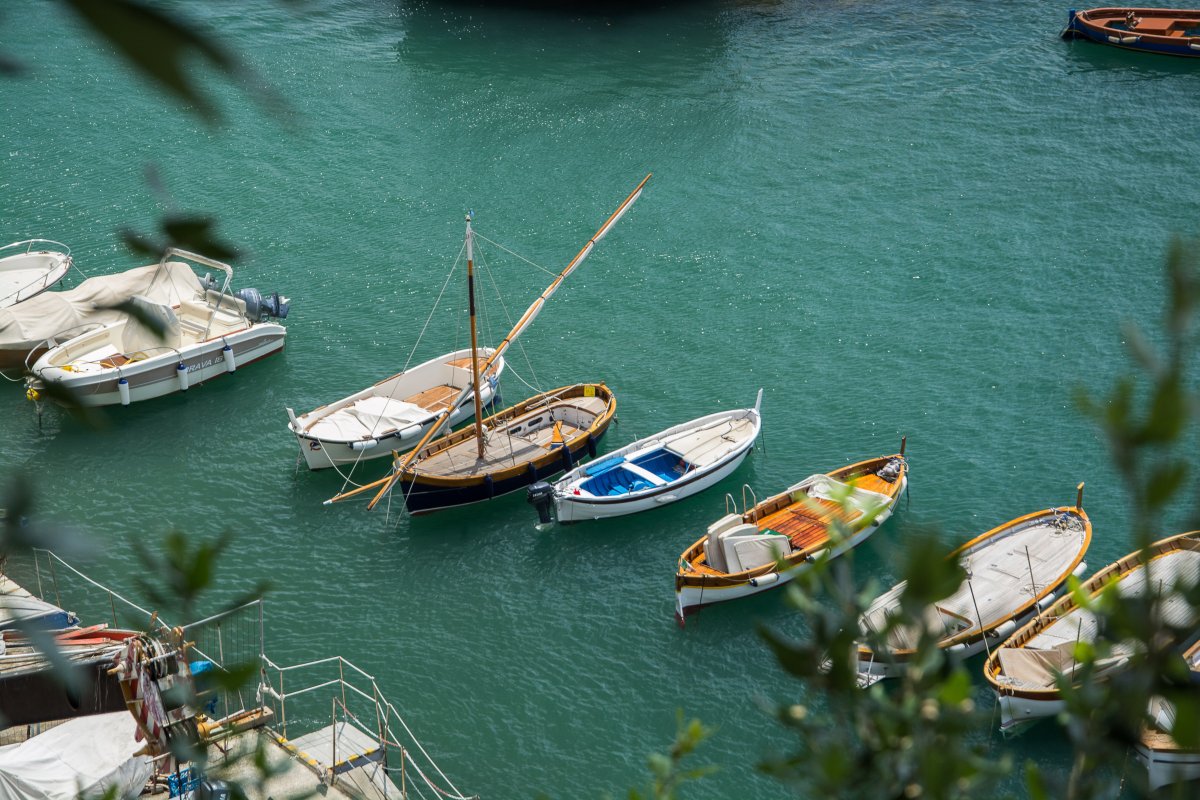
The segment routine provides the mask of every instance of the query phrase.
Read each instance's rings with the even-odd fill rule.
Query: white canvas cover
[[[49,800],[74,800],[78,797],[99,797],[111,786],[118,787],[118,798],[136,797],[153,771],[152,761],[144,756],[133,757],[133,753],[143,746],[135,740],[136,722],[126,711],[73,719],[17,745],[0,750],[0,800],[26,800],[31,797]]]
[[[113,310],[98,310],[96,306],[112,306],[139,294],[151,302],[173,305],[197,295],[203,289],[193,269],[183,262],[169,262],[161,267],[157,264],[133,269],[118,274],[89,278],[73,289],[60,292],[47,292],[10,308],[0,309],[0,350],[17,350],[27,352],[45,340],[86,324],[105,324],[124,318],[124,313]]]

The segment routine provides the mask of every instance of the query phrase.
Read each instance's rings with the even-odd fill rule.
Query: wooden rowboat
[[[825,474],[816,474],[741,513],[729,513],[710,525],[706,534],[683,552],[679,559],[675,578],[676,616],[681,625],[687,615],[706,605],[752,595],[792,580],[828,549],[830,557],[836,557],[863,542],[889,518],[897,500],[907,485],[908,468],[902,439],[901,452],[852,464]],[[835,538],[839,521],[848,535],[839,540]]]
[[[1072,575],[1081,576],[1087,568],[1083,558],[1091,541],[1092,525],[1082,506],[1082,483],[1075,507],[1046,509],[1013,519],[967,542],[947,557],[959,561],[968,576],[953,593],[933,604],[923,618],[910,624],[894,625],[886,633],[885,652],[877,652],[864,643],[859,645],[857,653],[860,686],[868,686],[882,679],[899,676],[915,654],[918,639],[925,630],[937,637],[938,647],[959,658],[967,658],[1001,642],[1032,617],[1055,601]],[[858,620],[861,634],[883,633],[891,618],[900,612],[900,600],[907,583],[902,582],[874,600]]]
[[[755,407],[714,413],[676,426],[636,441],[604,456],[603,460],[575,467],[554,484],[540,482],[528,487],[528,501],[536,507],[542,524],[551,523],[552,517],[561,523],[621,516],[660,507],[696,494],[714,485],[732,473],[751,450],[761,429],[760,409],[763,392],[760,388]]]
[[[1076,645],[1081,642],[1092,643],[1098,638],[1099,621],[1093,613],[1077,604],[1076,593],[1068,593],[1017,631],[988,657],[984,670],[985,677],[999,696],[1001,711],[1001,730],[1009,730],[1059,712],[1063,707],[1062,695],[1056,684],[1059,675],[1071,677],[1078,666],[1074,654]],[[1140,597],[1147,592],[1150,572],[1155,586],[1194,585],[1200,581],[1200,530],[1163,539],[1151,545],[1145,552],[1137,551],[1108,566],[1083,584],[1080,590],[1085,596],[1094,597],[1110,584],[1115,583],[1117,592],[1124,598]],[[1165,591],[1159,611],[1164,620],[1180,629],[1196,623],[1196,612],[1178,591]],[[1122,670],[1136,653],[1136,642],[1113,643],[1111,654],[1095,664],[1095,676],[1101,679]]]
[[[1144,727],[1139,741],[1135,742],[1134,748],[1137,759],[1147,768],[1149,789],[1153,791],[1172,783],[1189,781],[1200,778],[1200,749],[1181,746],[1171,735],[1175,724],[1176,708],[1171,702],[1161,697],[1153,697],[1148,706],[1149,723]],[[1183,655],[1190,669],[1193,684],[1200,684],[1200,642],[1196,642]]]
[[[1200,10],[1124,7],[1111,7],[1069,12],[1068,23],[1060,35],[1065,39],[1083,39],[1113,47],[1144,52],[1190,57],[1200,57]]]

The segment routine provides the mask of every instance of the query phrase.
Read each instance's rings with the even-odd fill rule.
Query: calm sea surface
[[[1096,530],[1088,562],[1095,569],[1130,551],[1129,505],[1097,428],[1075,409],[1079,388],[1100,392],[1128,368],[1122,324],[1155,324],[1164,296],[1163,266],[1170,237],[1199,230],[1200,76],[1195,64],[1058,40],[1066,7],[1020,0],[997,10],[966,2],[697,2],[608,15],[372,0],[311,3],[165,3],[213,33],[283,99],[282,115],[198,63],[195,70],[224,120],[208,127],[133,73],[51,3],[11,0],[3,6],[4,54],[25,63],[24,76],[0,80],[0,240],[46,237],[66,242],[88,275],[141,265],[119,245],[119,228],[149,233],[163,213],[213,214],[219,236],[243,249],[234,281],[292,297],[285,353],[184,394],[113,412],[108,432],[87,431],[52,409],[39,420],[19,385],[0,384],[0,477],[30,476],[44,516],[88,531],[102,551],[84,570],[133,594],[136,540],[152,547],[174,527],[203,540],[233,532],[214,603],[269,578],[267,651],[281,663],[341,653],[372,674],[459,788],[488,797],[597,797],[645,782],[645,756],[671,741],[677,708],[719,728],[699,756],[722,766],[697,795],[764,799],[788,794],[754,765],[795,745],[765,710],[775,702],[824,703],[783,674],[754,631],[757,622],[803,637],[804,625],[778,592],[707,610],[681,631],[672,620],[674,561],[746,482],[762,497],[810,474],[909,445],[912,498],[857,555],[856,575],[888,585],[907,534],[935,525],[947,547],[1028,511],[1071,502],[1079,480]],[[645,173],[653,171],[645,195],[521,338],[502,388],[506,401],[577,380],[605,380],[619,396],[619,422],[605,441],[609,449],[687,419],[750,403],[764,387],[764,442],[727,484],[676,506],[628,519],[538,532],[522,495],[416,520],[323,501],[343,485],[338,475],[300,469],[284,409],[310,410],[465,341],[463,281],[454,279],[413,352],[461,245],[463,212],[474,209],[477,231],[529,260],[484,245],[489,341],[495,341]],[[1049,722],[1016,743],[1016,754],[1061,774],[1069,755]],[[1183,529],[1183,515],[1162,521],[1163,536]]]

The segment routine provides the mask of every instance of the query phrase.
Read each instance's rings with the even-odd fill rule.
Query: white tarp
[[[137,294],[154,303],[177,305],[183,300],[197,296],[202,289],[200,281],[191,267],[181,262],[167,262],[160,273],[158,264],[133,269],[117,274],[89,278],[73,289],[59,292],[47,292],[10,308],[0,309],[0,350],[20,350],[26,353],[45,340],[88,324],[106,324],[123,318],[122,311],[98,310],[96,306],[112,306]]]
[[[27,800],[32,797],[50,800],[74,800],[78,797],[99,797],[111,786],[117,786],[118,798],[135,798],[153,772],[152,760],[144,756],[133,757],[133,753],[143,746],[135,740],[136,722],[127,711],[71,719],[18,745],[0,749],[0,800]]]

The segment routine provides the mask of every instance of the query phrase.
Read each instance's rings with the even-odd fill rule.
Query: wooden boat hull
[[[391,377],[344,399],[293,418],[289,425],[309,469],[316,470],[387,456],[395,452],[405,452],[415,446],[437,419],[440,409],[427,411],[423,419],[414,419],[409,424],[356,431],[350,436],[320,430],[320,421],[364,399],[398,399],[443,385],[443,376],[439,374],[423,379],[424,375],[435,372],[449,361],[468,358],[471,350],[465,349],[446,354]],[[505,365],[502,357],[493,367],[489,379],[481,381],[480,392],[481,403],[486,409],[497,396],[498,382]],[[474,400],[468,395],[455,409],[447,423],[451,427],[474,417]],[[492,354],[491,348],[481,348],[480,359]]]
[[[1017,631],[999,647],[993,649],[984,667],[984,676],[997,694],[1001,704],[1001,731],[1012,731],[1042,718],[1056,714],[1064,708],[1061,693],[1052,680],[1039,678],[1040,684],[1015,678],[1002,667],[1005,652],[1015,650],[1032,652],[1036,655],[1053,653],[1050,647],[1029,647],[1037,636],[1049,637],[1048,631],[1057,624],[1069,624],[1068,619],[1078,608],[1074,594],[1066,594]],[[1140,553],[1135,551],[1097,573],[1082,585],[1079,591],[1087,596],[1095,596],[1111,582],[1125,582],[1145,566]],[[1158,541],[1149,547],[1149,558],[1154,561],[1186,551],[1193,556],[1200,551],[1200,531],[1193,531]],[[1093,635],[1082,636],[1077,632],[1065,643],[1072,646],[1074,641],[1092,641]]]
[[[708,558],[706,551],[707,534],[683,552],[679,560],[675,577],[676,617],[681,624],[687,616],[704,606],[757,594],[787,583],[809,568],[821,552],[828,549],[831,557],[836,557],[859,545],[868,538],[892,515],[896,501],[907,486],[907,465],[901,454],[865,460],[826,474],[829,478],[847,481],[874,474],[893,463],[898,464],[899,474],[890,486],[887,501],[871,518],[864,516],[859,524],[849,526],[849,535],[841,541],[833,543],[828,525],[821,535],[783,557],[782,564],[773,562],[732,573],[705,571],[704,564]],[[798,503],[791,500],[792,494],[805,485],[807,479],[784,492],[769,498],[741,516],[743,524],[757,524],[780,510],[795,507]]]
[[[933,607],[939,624],[945,624],[947,633],[938,642],[938,647],[961,661],[988,649],[988,641],[998,644],[1058,599],[1072,575],[1079,577],[1087,570],[1083,558],[1091,541],[1092,525],[1081,507],[1047,509],[1018,517],[977,536],[948,555],[947,559],[974,562],[973,577],[979,586],[964,584]],[[1020,587],[1020,592],[996,599],[997,589],[1009,583],[1003,556],[1025,540],[1024,546],[1035,544],[1049,536],[1059,537],[1061,541],[1056,560],[1057,572],[1037,581],[1030,559],[1030,587]],[[915,651],[912,647],[894,646],[882,655],[860,643],[857,653],[860,686],[868,686],[880,680],[902,676]],[[865,633],[878,625],[895,606],[904,587],[900,583],[879,597],[860,618],[860,629]],[[1001,556],[988,556],[989,549],[1001,551]],[[1050,559],[1039,557],[1039,567]],[[963,586],[968,586],[969,594],[963,595]],[[985,615],[982,624],[978,620],[979,613]]]
[[[1200,10],[1187,10],[1129,7],[1112,7],[1069,12],[1068,22],[1061,35],[1065,39],[1082,39],[1108,46],[1140,52],[1187,57],[1200,57]],[[1127,21],[1130,14],[1134,17],[1134,24]]]
[[[612,496],[594,495],[578,488],[589,484],[590,468],[576,467],[553,486],[553,506],[557,520],[561,523],[616,517],[661,507],[701,492],[732,474],[752,449],[761,428],[761,418],[757,407],[713,414],[675,426],[652,436],[637,441],[605,456],[604,462],[614,462],[614,469],[622,466],[628,457],[647,451],[646,456],[652,459],[663,457],[675,463],[666,471],[668,480],[657,485]],[[729,450],[703,465],[684,460],[688,455],[685,449],[671,449],[670,440],[687,437],[689,433],[707,431],[721,438]],[[728,427],[728,433],[722,435],[721,426]]]
[[[532,430],[536,426],[545,433],[547,423],[573,407],[572,399],[593,398],[603,403],[603,409],[589,424],[550,447],[541,447],[534,457],[524,457],[499,467],[490,463],[478,472],[469,465],[454,475],[440,474],[430,469],[431,459],[445,460],[450,452],[457,451],[469,454],[465,458],[474,460],[470,453],[475,444],[475,431],[473,425],[437,440],[421,450],[413,464],[401,473],[399,484],[409,513],[418,515],[453,507],[490,500],[525,487],[536,481],[570,469],[581,459],[595,454],[597,444],[606,431],[616,411],[616,398],[603,383],[568,386],[545,392],[487,418],[482,424],[488,436],[511,436],[510,431]]]

